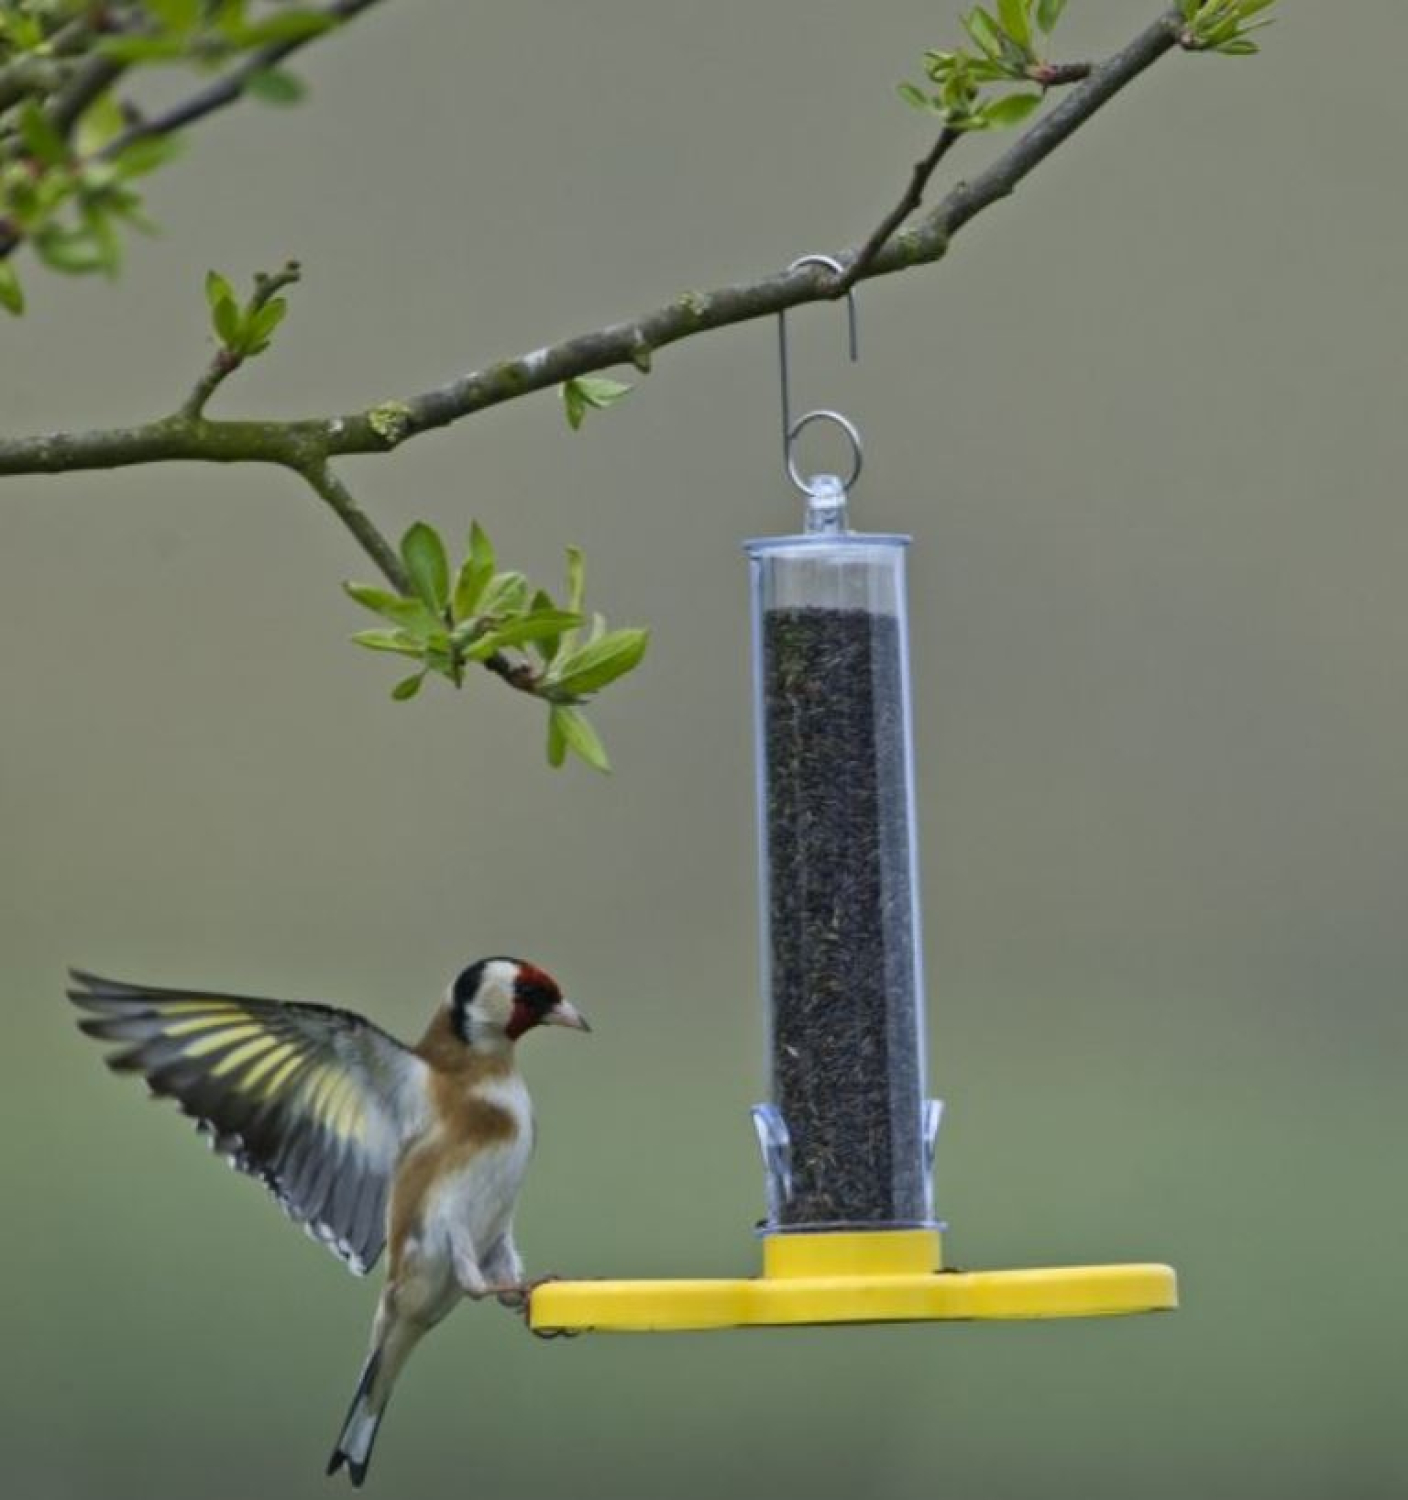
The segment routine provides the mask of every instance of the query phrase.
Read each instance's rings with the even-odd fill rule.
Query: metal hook
[[[794,452],[796,440],[804,429],[815,422],[824,421],[839,427],[850,440],[853,458],[850,476],[840,482],[843,492],[849,490],[860,475],[863,459],[863,448],[858,430],[850,420],[835,410],[819,409],[808,412],[794,421],[791,415],[790,369],[786,324],[786,312],[784,308],[778,312],[779,362],[782,411],[783,454],[785,470],[792,484],[804,494],[814,497],[827,492],[801,476],[796,466]],[[846,295],[848,316],[849,356],[852,362],[858,361],[857,307],[853,288]],[[788,268],[789,272],[810,264],[825,265],[840,277],[845,269],[835,258],[822,254],[809,254],[794,261]]]

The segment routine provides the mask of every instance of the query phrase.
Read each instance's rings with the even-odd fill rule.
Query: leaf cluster
[[[270,294],[269,278],[258,279],[252,296],[244,304],[240,303],[229,280],[212,269],[206,275],[205,292],[213,329],[233,364],[263,352],[269,347],[273,334],[287,313],[287,300]],[[296,273],[296,265],[291,265],[286,274],[291,279]]]
[[[9,233],[28,240],[40,260],[51,269],[69,274],[118,273],[122,258],[121,225],[152,233],[135,180],[163,166],[179,153],[179,141],[169,137],[139,138],[107,155],[102,149],[122,133],[125,122],[111,94],[104,94],[81,115],[72,144],[52,125],[42,105],[34,98],[25,99],[13,114],[14,135],[0,158],[0,207]],[[0,303],[13,314],[23,312],[24,297],[16,271],[7,261],[0,265]]]
[[[168,164],[180,151],[179,137],[163,133],[141,134],[141,101],[133,95],[149,71],[179,63],[206,74],[233,64],[249,70],[248,58],[262,49],[306,40],[342,23],[336,15],[272,0],[55,0],[0,0],[0,305],[15,315],[24,311],[25,298],[17,272],[4,255],[16,242],[27,242],[45,267],[64,274],[117,273],[121,266],[124,230],[153,231],[134,181]],[[243,82],[243,93],[273,103],[294,103],[304,92],[298,79],[281,67],[255,68]],[[90,100],[81,91],[85,70],[107,63],[114,81]]]
[[[428,676],[437,675],[461,688],[469,664],[485,665],[549,705],[547,753],[550,764],[561,767],[569,750],[601,772],[611,767],[600,737],[581,711],[581,705],[610,684],[638,667],[647,650],[648,634],[644,629],[611,629],[599,613],[588,623],[585,611],[585,560],[580,548],[567,548],[566,589],[560,602],[517,570],[500,570],[493,545],[477,521],[471,528],[465,559],[452,571],[444,541],[432,526],[418,521],[401,537],[400,554],[410,587],[404,595],[377,586],[348,582],[344,588],[355,601],[383,617],[389,627],[360,631],[351,639],[368,649],[402,656],[419,662],[418,671],[396,683],[391,696],[400,702],[416,697]]]
[[[1274,18],[1266,14],[1277,0],[1180,0],[1179,7],[1184,23],[1179,43],[1189,51],[1209,51],[1227,55],[1250,55],[1259,52],[1259,47],[1248,34],[1271,24]]]
[[[985,97],[985,87],[1042,83],[1049,69],[1038,49],[1038,37],[1051,34],[1060,18],[1067,0],[997,0],[993,11],[979,4],[960,18],[972,46],[949,50],[931,50],[925,54],[925,71],[932,88],[928,90],[909,82],[899,85],[898,93],[910,106],[941,118],[948,130],[967,131],[1007,128],[1020,124],[1041,105],[1043,94],[1026,89]]]

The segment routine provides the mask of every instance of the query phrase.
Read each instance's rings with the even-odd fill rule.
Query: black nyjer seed
[[[775,1101],[791,1134],[792,1193],[778,1213],[781,1225],[920,1223],[928,1217],[922,1129],[922,1078],[904,745],[904,688],[900,633],[895,617],[856,609],[788,608],[764,612],[763,649],[772,1039]]]

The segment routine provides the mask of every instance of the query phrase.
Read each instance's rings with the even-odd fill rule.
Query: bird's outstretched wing
[[[79,1023],[86,1035],[122,1045],[107,1058],[114,1071],[142,1073],[153,1095],[174,1098],[232,1166],[263,1181],[289,1215],[361,1275],[368,1271],[384,1247],[390,1180],[404,1142],[422,1125],[425,1063],[391,1037],[356,1014],[326,1006],[130,985],[73,970],[69,999],[92,1014]]]

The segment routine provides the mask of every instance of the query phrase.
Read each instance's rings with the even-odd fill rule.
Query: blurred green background
[[[1169,58],[960,241],[946,264],[861,289],[862,365],[846,369],[836,309],[796,318],[799,402],[842,405],[866,433],[858,524],[910,532],[933,1089],[949,1102],[939,1179],[952,1259],[968,1267],[1165,1258],[1179,1267],[1186,1305],[1176,1316],[1110,1322],[531,1341],[498,1309],[458,1313],[416,1355],[394,1405],[370,1483],[384,1495],[554,1499],[715,1495],[1387,1499],[1407,1493],[1403,1188],[1408,752],[1404,371],[1408,10],[1394,0],[1287,5],[1259,60]],[[458,537],[476,515],[515,563],[554,573],[565,541],[587,547],[596,603],[655,630],[652,658],[596,715],[618,763],[613,779],[543,766],[541,712],[486,679],[400,707],[385,697],[395,669],[344,644],[364,622],[337,585],[371,568],[293,479],[260,470],[177,467],[5,483],[0,561],[2,936],[0,1489],[27,1500],[326,1495],[321,1469],[356,1374],[374,1297],[206,1153],[177,1114],[106,1074],[60,995],[66,961],[124,976],[342,1002],[414,1035],[449,973],[479,953],[520,950],[558,973],[598,1027],[527,1044],[542,1140],[519,1220],[531,1268],[592,1274],[745,1273],[762,1189],[746,1109],[766,1088],[756,996],[745,535],[793,528],[799,508],[779,474],[773,329],[760,324],[672,348],[626,404],[572,436],[546,394],[343,471],[389,528],[424,515]],[[345,410],[863,234],[895,196],[927,132],[892,89],[955,30],[956,5],[609,0],[464,7],[407,0],[309,52],[313,102],[291,115],[252,107],[212,120],[152,192],[165,231],[115,287],[31,277],[32,312],[5,330],[4,428],[15,431],[139,420],[175,403],[209,355],[200,279],[303,258],[308,276],[274,352],[221,393],[222,414]],[[1064,25],[1067,56],[1110,50],[1155,7],[1080,0]],[[995,143],[975,140],[954,161],[970,172]]]

